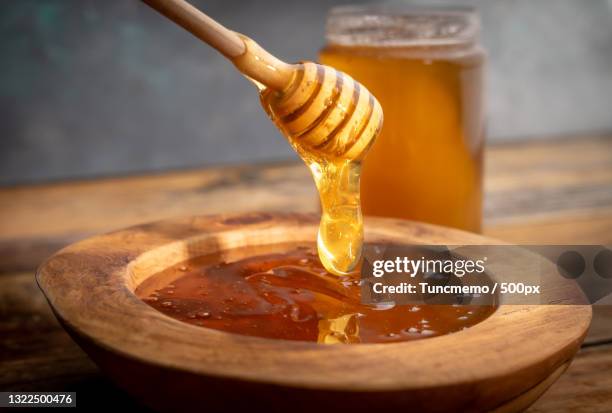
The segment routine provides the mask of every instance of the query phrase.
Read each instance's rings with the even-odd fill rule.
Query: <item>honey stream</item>
[[[275,91],[260,87],[261,102],[265,110],[310,170],[319,193],[321,208],[321,218],[317,241],[319,258],[329,272],[336,275],[346,275],[355,271],[361,259],[363,240],[363,220],[361,211],[360,188],[361,165],[364,156],[382,127],[382,110],[379,104],[365,88],[343,73],[312,63],[303,63],[293,83],[284,91]],[[304,95],[300,101],[294,95]]]

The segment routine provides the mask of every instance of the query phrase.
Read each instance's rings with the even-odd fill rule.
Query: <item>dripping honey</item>
[[[317,243],[319,256],[326,269],[336,275],[349,275],[360,264],[363,233],[360,193],[361,162],[380,131],[383,119],[382,108],[374,96],[362,85],[344,73],[329,67],[310,62],[303,62],[292,65],[280,64],[281,69],[270,65],[266,65],[266,72],[290,71],[291,75],[281,88],[264,84],[243,73],[259,90],[263,108],[291,145],[310,169],[320,195],[322,211]],[[251,39],[241,36],[246,51],[232,60],[239,70],[250,65],[245,63],[256,61],[265,62],[270,56]]]
[[[233,252],[231,262],[224,262],[221,254],[199,257],[173,266],[151,277],[137,288],[136,294],[152,307],[171,317],[190,324],[245,335],[279,339],[328,343],[384,343],[414,340],[456,332],[480,322],[493,312],[492,306],[377,306],[360,304],[360,280],[352,277],[332,275],[324,269],[313,247],[308,245],[280,244],[279,245],[244,248]]]
[[[360,262],[363,242],[363,222],[361,210],[360,189],[361,166],[364,156],[378,134],[382,124],[382,110],[374,97],[361,85],[341,72],[312,63],[303,63],[300,68],[293,83],[286,91],[280,92],[263,88],[261,95],[262,105],[295,150],[310,169],[320,196],[321,206],[321,219],[317,241],[319,257],[327,270],[337,275],[346,275],[354,271]],[[301,98],[294,98],[297,93]]]
[[[277,126],[310,169],[320,195],[322,213],[317,242],[318,254],[310,247],[294,248],[286,245],[243,249],[244,257],[225,262],[222,255],[200,257],[174,266],[152,277],[137,289],[137,294],[153,307],[174,318],[195,325],[246,335],[280,339],[326,343],[377,343],[405,341],[446,334],[464,329],[488,317],[495,309],[490,306],[414,306],[364,305],[360,299],[361,289],[358,277],[363,241],[363,223],[361,209],[360,182],[363,159],[383,126],[381,105],[366,88],[350,77],[329,67],[307,62],[295,65],[291,82],[282,90],[270,89],[255,81],[260,91],[262,105]],[[252,42],[245,38],[245,46],[252,51],[258,50]],[[386,179],[378,179],[377,184],[389,190]]]

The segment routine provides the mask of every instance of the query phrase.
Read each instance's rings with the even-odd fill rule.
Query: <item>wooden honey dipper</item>
[[[232,62],[244,74],[265,88],[262,94],[263,105],[277,125],[290,140],[291,144],[302,154],[304,150],[323,159],[330,157],[357,160],[363,157],[382,127],[382,107],[368,90],[346,74],[329,67],[310,62],[288,64],[270,54],[249,38],[226,28],[184,0],[142,0],[147,4],[217,50]]]

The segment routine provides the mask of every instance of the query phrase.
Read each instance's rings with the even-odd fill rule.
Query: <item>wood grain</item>
[[[595,137],[587,138],[528,142],[493,146],[486,153],[485,188],[486,197],[485,206],[485,224],[496,225],[502,222],[521,222],[524,217],[545,218],[551,215],[561,215],[567,213],[574,213],[586,216],[601,209],[609,211],[612,205],[612,137]]]
[[[552,212],[547,215],[541,214],[537,216],[526,216],[519,220],[504,219],[497,223],[485,227],[483,234],[496,238],[519,244],[525,244],[544,245],[548,244],[557,245],[612,245],[612,208],[600,208],[590,211],[576,211]]]
[[[101,375],[98,368],[70,337],[57,321],[35,281],[34,274],[28,272],[8,274],[0,278],[0,372],[0,390],[5,391],[77,391],[80,405],[112,409],[120,405],[132,411],[145,411],[143,407]]]
[[[97,395],[101,392],[122,403],[135,403],[102,377],[97,369],[57,324],[35,284],[33,273],[18,270],[31,270],[54,251],[80,238],[142,222],[187,215],[225,211],[234,212],[254,210],[310,212],[317,210],[317,200],[309,175],[301,163],[278,163],[274,164],[223,167],[149,175],[0,188],[0,372],[1,389],[46,390],[78,390],[83,401],[102,403]],[[485,234],[511,242],[574,243],[610,243],[612,231],[612,137],[579,137],[571,139],[505,144],[486,148],[486,171]],[[612,307],[595,306],[592,327],[586,342],[592,345],[579,354],[566,373],[532,409],[537,412],[607,412],[612,404],[610,377],[612,349],[604,344],[612,340]],[[12,359],[2,357],[9,353]]]
[[[229,386],[252,404],[266,408],[279,408],[284,397],[300,403],[293,410],[310,411],[322,403],[332,409],[369,410],[365,403],[381,403],[390,408],[413,408],[423,412],[439,412],[460,406],[467,411],[488,411],[503,404],[505,411],[518,411],[513,399],[518,398],[522,406],[533,401],[548,385],[540,385],[572,358],[583,339],[591,319],[591,306],[574,305],[502,305],[489,318],[465,331],[428,340],[380,345],[331,346],[236,335],[197,327],[166,317],[136,298],[132,291],[149,276],[192,257],[230,250],[234,248],[284,242],[310,242],[318,231],[317,215],[263,213],[193,217],[152,223],[85,240],[64,249],[46,261],[37,274],[38,282],[58,317],[89,355],[123,387],[151,405],[166,409],[180,401],[185,406],[200,402],[204,394],[207,406],[223,406],[229,394],[222,390]],[[366,233],[368,241],[413,244],[487,244],[500,242],[457,230],[398,220],[369,218]],[[542,285],[548,284],[547,277],[555,280],[555,288],[542,290],[542,299],[548,301],[566,300],[580,291],[570,280],[561,285],[554,272],[541,271]],[[172,387],[173,397],[155,397],[167,387],[167,382],[182,383],[180,388]],[[505,273],[492,274],[496,281],[507,281]],[[130,365],[130,375],[124,374],[126,365]]]
[[[291,163],[265,166],[248,166],[228,167],[197,171],[179,172],[143,177],[113,178],[89,181],[19,187],[0,189],[0,268],[0,272],[33,269],[53,250],[80,238],[141,223],[181,216],[220,212],[243,212],[255,210],[309,212],[316,210],[318,202],[315,190],[304,164]]]
[[[318,209],[318,199],[309,173],[302,163],[279,163],[275,164],[225,167],[151,175],[4,188],[0,189],[0,272],[32,269],[53,250],[80,238],[140,223],[181,216],[223,212],[242,212],[254,210],[312,212]],[[498,145],[487,148],[486,156],[485,193],[485,234],[511,242],[559,242],[610,243],[612,230],[612,137],[580,138],[531,143]]]
[[[531,413],[548,413],[552,412],[569,413],[607,413],[611,411],[612,401],[612,353],[612,343],[604,346],[588,347],[581,351],[568,370],[550,390],[527,411]]]
[[[3,390],[28,391],[78,391],[80,403],[84,406],[99,406],[111,408],[121,405],[131,410],[145,410],[132,398],[106,379],[92,361],[72,340],[56,320],[36,283],[32,273],[12,273],[0,278],[0,366],[0,386]],[[607,413],[612,402],[611,382],[612,360],[612,344],[584,348],[576,357],[569,369],[531,409],[528,413]],[[103,399],[98,398],[100,394],[106,395]]]
[[[36,284],[32,273],[15,273],[0,278],[0,350],[0,369],[3,373],[0,377],[0,387],[4,389],[22,389],[48,382],[60,382],[75,376],[86,377],[97,374],[97,368],[60,327]]]

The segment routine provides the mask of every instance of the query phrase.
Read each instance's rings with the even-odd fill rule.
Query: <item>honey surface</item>
[[[332,275],[324,269],[313,247],[293,244],[281,244],[272,246],[234,250],[228,262],[222,261],[228,257],[217,255],[206,256],[181,263],[151,277],[136,289],[136,294],[152,307],[173,318],[195,325],[244,335],[332,344],[337,343],[382,343],[414,340],[456,332],[482,321],[495,310],[490,306],[412,306],[366,305],[360,303],[360,280],[353,277]]]

